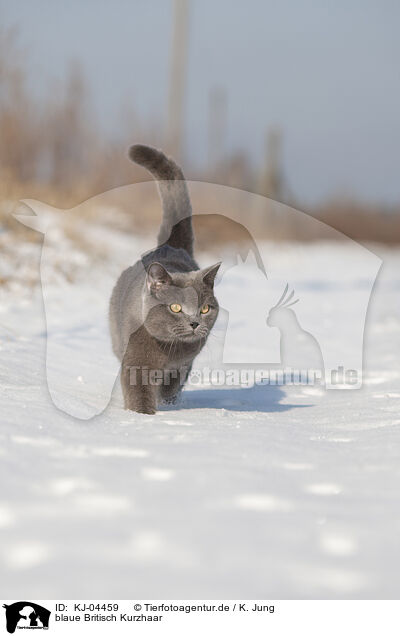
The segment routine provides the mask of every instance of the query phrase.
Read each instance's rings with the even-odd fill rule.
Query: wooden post
[[[224,156],[227,122],[227,98],[225,89],[220,86],[216,86],[210,90],[209,99],[208,130],[208,170],[213,170],[218,169]]]
[[[173,29],[171,49],[171,62],[168,112],[167,135],[167,150],[178,162],[182,162],[183,149],[184,143],[184,106],[188,32],[188,0],[174,0],[173,17]]]
[[[282,133],[277,127],[272,127],[268,130],[266,144],[266,159],[262,177],[261,190],[262,194],[276,201],[282,201],[284,197],[284,185],[281,165],[282,145]]]

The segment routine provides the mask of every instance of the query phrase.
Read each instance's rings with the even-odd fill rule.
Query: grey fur
[[[130,150],[130,158],[148,169],[159,181],[158,185],[163,205],[163,217],[156,249],[144,255],[142,259],[122,273],[112,293],[110,304],[110,330],[114,352],[121,362],[121,381],[126,409],[150,414],[155,413],[158,404],[163,401],[174,401],[187,377],[194,359],[204,345],[218,314],[218,303],[213,292],[214,282],[220,263],[201,271],[193,257],[193,237],[190,199],[181,169],[161,152],[148,146],[135,145]],[[183,309],[175,314],[169,307],[178,303]],[[210,306],[207,314],[199,311],[206,305]]]
[[[138,144],[130,147],[129,154],[131,160],[145,167],[158,181],[158,187],[163,206],[163,218],[158,237],[158,246],[167,243],[173,247],[185,249],[189,255],[193,257],[193,246],[192,211],[191,204],[186,182],[181,169],[176,163],[162,152],[148,146]]]

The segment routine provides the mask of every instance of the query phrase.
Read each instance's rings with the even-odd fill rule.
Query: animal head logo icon
[[[6,611],[6,626],[8,633],[13,634],[17,628],[28,629],[48,629],[51,612],[45,608],[33,602],[20,601],[9,605],[5,604],[3,606]]]

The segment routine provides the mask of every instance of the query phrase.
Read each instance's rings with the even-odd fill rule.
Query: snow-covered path
[[[50,399],[45,380],[45,335],[43,307],[39,290],[27,296],[11,289],[2,293],[0,321],[0,442],[0,545],[1,593],[4,598],[300,598],[398,598],[400,591],[400,364],[398,356],[400,340],[400,255],[388,250],[371,305],[365,347],[366,376],[363,389],[355,391],[326,391],[317,387],[289,387],[257,386],[249,388],[192,387],[185,390],[179,408],[166,408],[152,417],[123,411],[119,389],[115,389],[111,403],[104,413],[89,421],[78,421],[56,409]],[[326,247],[312,246],[317,260]],[[332,246],[340,259],[342,247]]]

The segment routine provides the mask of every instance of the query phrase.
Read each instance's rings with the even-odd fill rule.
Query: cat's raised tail
[[[158,245],[168,244],[172,247],[185,249],[189,255],[193,257],[193,247],[192,210],[186,182],[182,170],[172,159],[167,157],[164,153],[150,146],[135,144],[129,150],[129,156],[132,161],[146,168],[158,182],[158,186],[163,206],[163,218],[158,237]]]

